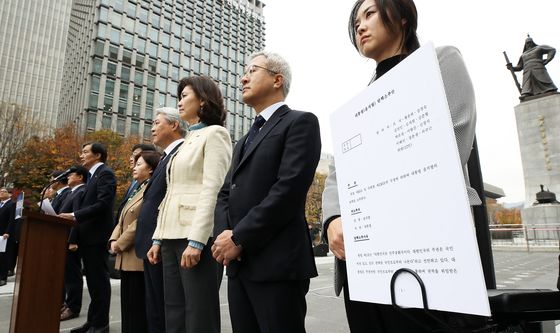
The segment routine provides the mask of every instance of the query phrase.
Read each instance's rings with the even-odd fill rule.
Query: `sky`
[[[418,33],[421,45],[431,41],[437,46],[454,45],[461,51],[472,79],[476,94],[477,110],[477,139],[484,181],[503,189],[506,195],[500,202],[508,203],[524,201],[525,191],[514,109],[519,102],[517,89],[509,72],[502,52],[506,51],[512,63],[516,65],[521,54],[528,32],[537,44],[546,44],[560,49],[560,22],[558,18],[560,0],[416,0],[418,15]],[[330,129],[330,114],[365,88],[375,68],[375,62],[360,56],[349,41],[347,30],[347,20],[354,1],[350,0],[327,1],[311,0],[265,0],[266,49],[280,54],[287,59],[292,68],[292,86],[286,101],[291,108],[315,113],[320,121],[322,135],[323,151],[333,153]],[[546,66],[556,85],[560,87],[560,54]],[[518,81],[522,81],[522,74],[518,72]]]

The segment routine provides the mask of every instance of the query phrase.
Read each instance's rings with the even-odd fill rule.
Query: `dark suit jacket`
[[[291,110],[288,106],[281,106],[263,126],[242,158],[240,154],[246,138],[242,138],[235,147],[231,166],[218,197],[215,213],[215,224],[214,235],[219,235],[223,230],[231,229],[236,239],[243,247],[242,260],[232,262],[227,269],[228,276],[239,276],[255,281],[303,280],[317,275],[308,228],[305,217],[305,202],[308,189],[312,181],[320,157],[321,145],[318,118],[311,113]]]
[[[0,209],[0,236],[6,233],[13,236],[15,225],[15,213],[16,203],[10,198]]]
[[[70,192],[70,188],[66,187],[61,193],[56,195],[54,199],[52,200],[51,204],[54,210],[57,214],[61,213],[60,209],[61,209],[62,206],[65,199]]]
[[[79,210],[85,193],[88,186],[84,184],[75,190],[68,193],[65,198],[62,204],[60,209],[60,213],[70,213]],[[78,239],[77,230],[74,226],[71,230],[68,242],[70,244],[78,244]]]
[[[88,180],[82,202],[79,209],[74,211],[75,218],[78,223],[76,227],[78,240],[80,246],[99,244],[101,243],[106,244],[113,229],[113,212],[116,190],[116,179],[112,170],[103,163]]]
[[[182,144],[182,143],[174,148],[164,159],[162,159],[154,171],[147,185],[144,194],[144,200],[137,222],[135,238],[135,249],[137,258],[147,259],[147,253],[152,245],[152,237],[157,225],[157,219],[159,211],[159,206],[165,195],[167,190],[166,176],[167,172],[167,165],[171,157],[175,154],[177,150]]]

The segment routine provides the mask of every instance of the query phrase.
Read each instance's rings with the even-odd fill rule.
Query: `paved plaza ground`
[[[550,249],[546,251],[534,251],[530,252],[508,249],[494,249],[494,258],[496,277],[498,288],[532,288],[555,289],[558,273],[558,249]],[[333,256],[315,259],[320,276],[311,280],[310,290],[307,296],[308,312],[306,320],[307,333],[327,333],[348,332],[343,306],[343,299],[335,297],[332,285],[333,277]],[[0,287],[0,332],[8,332],[12,298],[14,285],[12,276],[7,286]],[[120,311],[119,280],[112,280],[112,294],[110,320],[111,333],[120,332]],[[226,293],[227,287],[227,282],[225,278],[220,291],[222,318],[222,332],[227,333],[231,332],[231,326],[229,321],[228,306]],[[89,301],[88,291],[84,289],[84,308],[80,317],[61,323],[61,332],[69,332],[71,328],[81,325],[85,320],[85,310]]]

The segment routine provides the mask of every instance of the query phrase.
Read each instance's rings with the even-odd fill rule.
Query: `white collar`
[[[176,140],[170,144],[164,149],[164,153],[167,155],[168,155],[172,152],[175,147],[184,141],[184,138],[182,138],[177,140]]]
[[[75,186],[76,187],[71,188],[71,192],[73,192],[77,189],[86,184],[82,183]]]
[[[104,163],[101,162],[99,162],[97,163],[90,168],[89,173],[92,177],[93,176],[97,169]]]
[[[282,106],[287,104],[283,101],[272,104],[259,113],[260,117],[261,116],[267,121],[269,120],[276,110],[277,110]]]
[[[57,195],[61,194],[65,189],[69,188],[69,186],[66,186],[62,188],[57,191]]]

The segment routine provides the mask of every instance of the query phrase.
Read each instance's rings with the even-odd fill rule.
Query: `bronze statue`
[[[528,34],[523,51],[517,66],[513,66],[504,51],[507,63],[506,67],[511,71],[519,91],[521,95],[520,100],[530,99],[530,97],[544,94],[557,92],[557,88],[550,77],[545,67],[554,57],[556,50],[548,45],[537,45]],[[523,70],[523,80],[521,85],[517,82],[517,78],[514,73]],[[546,58],[542,58],[546,55]]]

